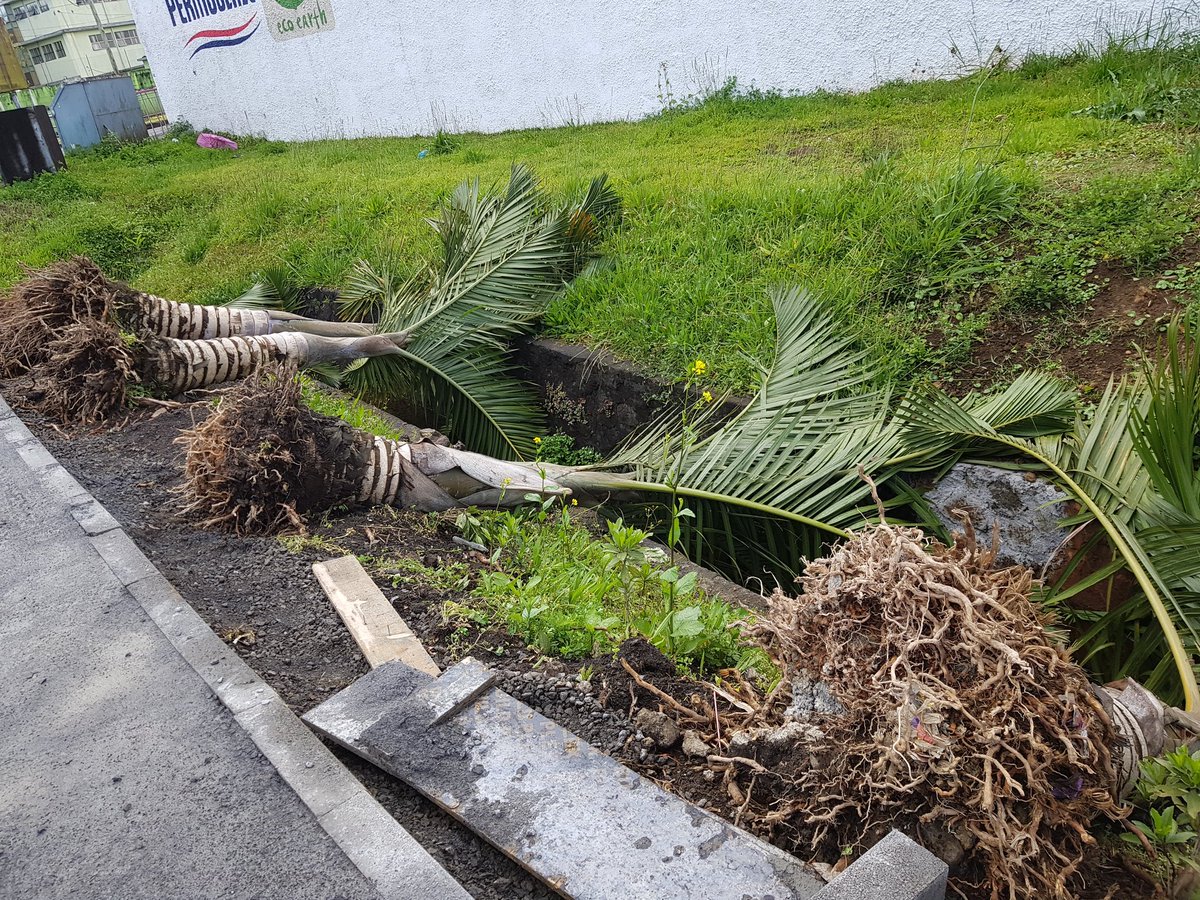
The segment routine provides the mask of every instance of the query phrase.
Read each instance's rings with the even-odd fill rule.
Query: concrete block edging
[[[127,535],[107,510],[55,459],[0,396],[0,436],[18,445],[18,453],[34,477],[65,504],[95,550],[167,639],[232,714],[234,718],[335,843],[386,900],[428,900],[432,895],[447,900],[470,900],[470,896],[384,808],[266,683],[216,635]]]

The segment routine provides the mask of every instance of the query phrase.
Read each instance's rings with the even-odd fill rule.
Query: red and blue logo
[[[163,0],[173,28],[198,23],[200,20],[221,15],[239,8],[256,5],[260,0]],[[205,50],[237,46],[249,40],[262,24],[256,9],[245,22],[235,27],[210,28],[196,31],[184,43],[185,49],[192,47],[191,58]]]
[[[257,12],[244,23],[237,27],[225,29],[211,29],[198,31],[187,40],[185,47],[191,46],[195,41],[204,41],[193,48],[190,58],[205,50],[237,46],[249,40],[258,29],[262,22],[257,22]]]

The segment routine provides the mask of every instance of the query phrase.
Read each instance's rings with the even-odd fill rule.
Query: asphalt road
[[[32,898],[290,898],[373,898],[378,896],[221,704],[109,570],[70,515],[65,504],[43,488],[9,442],[0,437],[0,896],[9,900]]]

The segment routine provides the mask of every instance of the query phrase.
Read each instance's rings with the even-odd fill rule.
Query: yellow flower
[[[707,369],[707,364],[702,360],[698,359],[694,361],[691,369],[691,373],[698,376],[704,374]]]
[[[706,390],[701,394],[702,400],[706,403],[712,403],[714,400],[713,394],[710,391]]]
[[[542,438],[540,437],[535,437],[533,440],[534,443],[540,445],[542,442]]]
[[[571,502],[571,506],[578,506],[578,500],[572,497]]]

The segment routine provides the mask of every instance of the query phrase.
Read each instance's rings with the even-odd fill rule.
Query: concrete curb
[[[102,505],[53,457],[0,396],[0,439],[11,442],[32,473],[51,493],[62,499],[98,554],[170,642],[232,714],[249,737],[316,818],[321,827],[386,900],[470,900],[470,896],[374,798],[325,745],[295,716],[275,691],[264,682],[209,627],[148,560]]]

